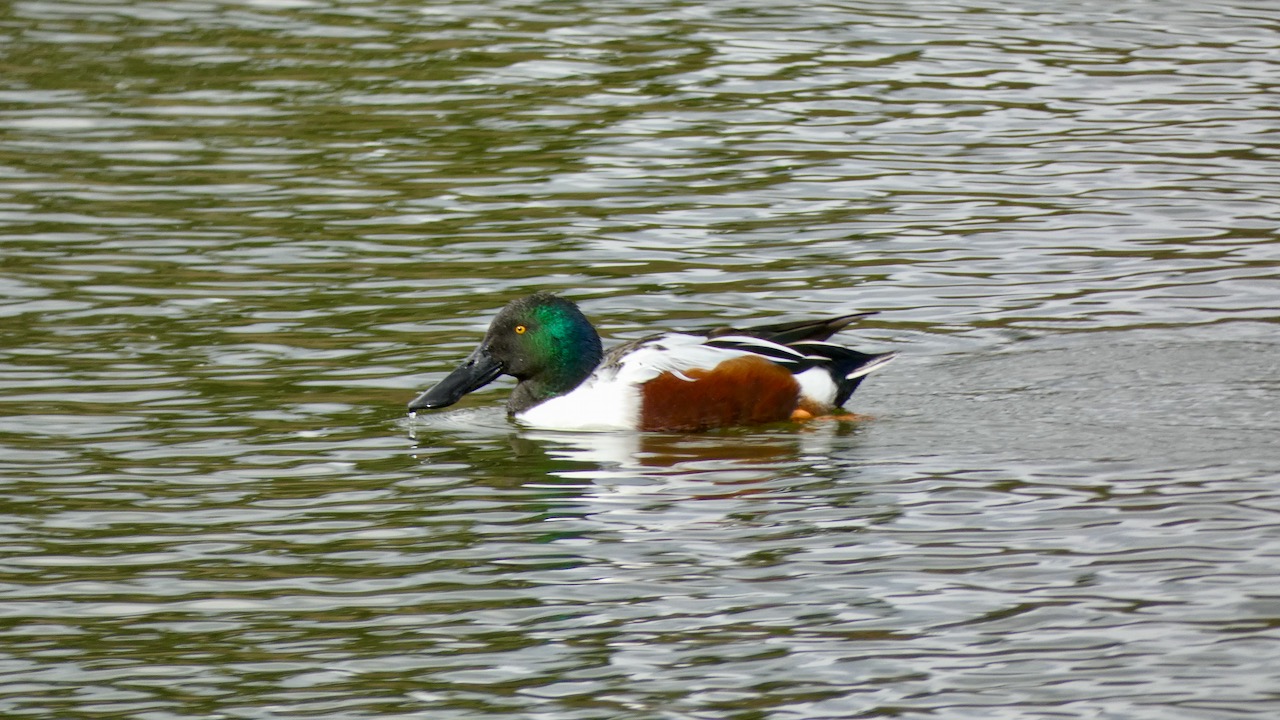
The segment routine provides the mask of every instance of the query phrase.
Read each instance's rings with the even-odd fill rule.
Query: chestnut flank
[[[724,361],[710,370],[693,369],[683,372],[692,382],[667,372],[643,384],[641,396],[640,429],[648,431],[695,431],[718,427],[769,423],[789,419],[799,402],[799,385],[788,370],[759,356],[746,356]]]

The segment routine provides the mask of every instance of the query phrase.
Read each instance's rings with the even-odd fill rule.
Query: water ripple
[[[1077,717],[1155,720],[1274,716],[1277,675],[1277,394],[1274,103],[1279,12],[1254,2],[1080,4],[1030,9],[989,2],[842,5],[615,3],[104,3],[16,2],[0,20],[8,86],[0,91],[0,402],[1,714],[7,716],[568,718]],[[846,337],[857,346],[904,351],[855,401],[873,420],[681,435],[536,433],[510,426],[500,408],[508,383],[444,412],[405,419],[403,402],[465,356],[506,298],[545,288],[577,299],[611,342],[667,328],[880,310]]]

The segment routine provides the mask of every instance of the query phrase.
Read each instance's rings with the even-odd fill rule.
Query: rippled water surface
[[[516,2],[112,2],[15,0],[0,11],[0,716],[8,718],[485,718],[761,720],[848,718],[1273,718],[1280,715],[1280,208],[1276,198],[1280,8],[1263,1],[1002,3]],[[519,430],[503,417],[504,383],[444,412],[408,419],[403,404],[465,355],[503,302],[540,288],[575,298],[611,342],[659,329],[881,311],[842,337],[859,348],[903,356],[861,388],[851,407],[875,419],[681,435],[567,434]]]

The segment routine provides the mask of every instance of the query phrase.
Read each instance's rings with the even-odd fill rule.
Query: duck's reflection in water
[[[815,466],[830,466],[828,458],[832,450],[850,442],[858,426],[848,422],[824,422],[762,431],[728,431],[693,435],[638,433],[574,433],[527,431],[513,437],[513,446],[522,451],[540,451],[551,459],[573,463],[550,472],[557,477],[606,483],[687,480],[724,486],[750,484],[788,474],[811,472]]]

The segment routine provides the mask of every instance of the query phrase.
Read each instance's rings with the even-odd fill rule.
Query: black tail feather
[[[809,320],[761,325],[740,329],[726,328],[717,328],[707,335],[712,338],[727,335],[745,335],[764,339],[784,345],[805,341],[825,341],[833,335],[857,320],[877,313],[876,310],[851,314],[823,320]]]

